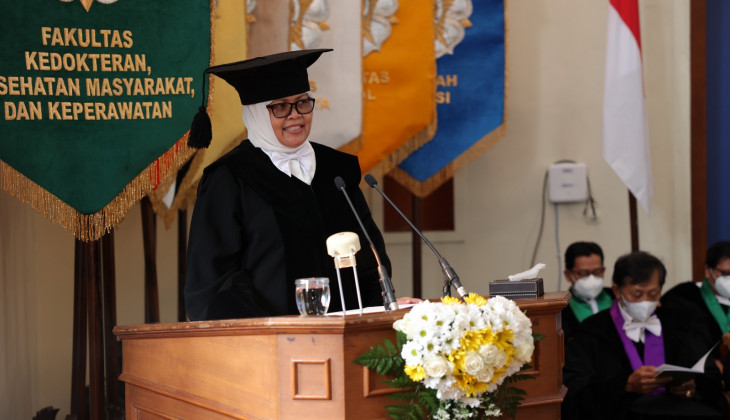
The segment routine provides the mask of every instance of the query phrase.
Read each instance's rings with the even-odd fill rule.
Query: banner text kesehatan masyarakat
[[[0,76],[0,96],[81,96],[81,86],[85,87],[84,95],[89,97],[112,96],[189,95],[193,96],[195,92],[191,85],[194,78],[189,77],[97,78],[76,78],[46,77]]]

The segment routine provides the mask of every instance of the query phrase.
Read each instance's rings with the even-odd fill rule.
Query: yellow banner
[[[358,154],[362,171],[366,173],[377,166],[380,172],[385,173],[403,160],[412,152],[432,138],[436,128],[435,98],[436,84],[436,70],[434,46],[434,15],[433,0],[411,0],[398,2],[395,7],[382,4],[387,2],[367,2],[363,12],[363,43],[364,63],[363,84],[364,90],[363,145]]]

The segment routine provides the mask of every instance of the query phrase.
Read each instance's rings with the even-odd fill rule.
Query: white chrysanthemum
[[[467,311],[455,311],[455,315],[454,320],[452,324],[453,336],[456,337],[461,337],[464,333],[470,329],[470,320]]]
[[[412,326],[411,330],[412,338],[410,339],[421,342],[425,348],[427,343],[432,342],[434,338],[436,331],[433,324],[433,321],[429,319],[424,316],[424,317],[416,319],[412,321]]]
[[[481,330],[487,327],[488,325],[483,315],[481,308],[475,305],[466,305],[467,309],[466,313],[469,320],[469,329],[474,330]]]
[[[455,316],[455,312],[451,305],[445,305],[433,305],[431,309],[432,309],[432,314],[438,319],[444,322],[445,325],[450,325],[453,321]]]
[[[488,329],[497,335],[508,327],[514,335],[512,342],[504,342],[500,345],[512,346],[512,361],[508,358],[507,353],[493,344],[483,345],[476,351],[464,355],[464,372],[474,376],[481,383],[489,384],[485,392],[493,392],[501,385],[506,377],[518,371],[531,358],[534,348],[530,321],[514,302],[500,296],[488,299],[486,305],[433,303],[426,301],[414,306],[401,320],[394,323],[394,328],[406,334],[408,340],[403,346],[401,355],[408,366],[422,366],[426,377],[420,382],[426,387],[436,390],[437,396],[441,401],[451,401],[465,408],[479,406],[482,396],[478,395],[467,399],[466,391],[458,385],[453,375],[454,367],[448,360],[448,355],[459,348],[461,339],[467,331],[478,331]],[[498,378],[494,378],[496,369],[506,369]]]
[[[505,378],[519,371],[522,367],[523,363],[514,361],[516,362],[511,363],[509,367],[507,367],[507,368],[499,383],[501,384],[504,379]]]
[[[493,332],[497,333],[502,331],[504,327],[502,319],[498,313],[491,311],[485,311],[484,316],[486,323]]]
[[[411,366],[417,366],[422,365],[423,361],[423,348],[420,343],[414,340],[410,340],[403,345],[401,351],[401,356],[404,360],[406,365]]]
[[[437,378],[441,378],[447,374],[451,374],[453,370],[453,367],[450,362],[443,357],[439,356],[424,358],[424,362],[423,364],[424,370],[427,376]]]

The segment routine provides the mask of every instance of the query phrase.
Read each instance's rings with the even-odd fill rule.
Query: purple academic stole
[[[621,340],[626,354],[634,371],[643,365],[649,365],[657,367],[665,363],[665,359],[663,341],[663,332],[657,337],[649,331],[645,329],[644,357],[642,362],[635,345],[628,337],[623,329],[623,325],[625,321],[618,306],[618,298],[612,304],[609,310],[612,319],[619,336]],[[664,388],[659,388],[651,394],[664,393]]]

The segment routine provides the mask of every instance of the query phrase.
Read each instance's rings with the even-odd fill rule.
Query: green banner
[[[2,103],[0,125],[0,158],[4,163],[3,188],[15,195],[28,195],[14,186],[8,173],[16,171],[34,184],[82,215],[99,214],[127,190],[126,205],[116,204],[115,212],[125,211],[192,154],[182,142],[201,100],[202,73],[211,61],[210,1],[204,0],[62,0],[25,0],[0,2],[0,16],[3,47],[0,51],[0,99]],[[121,221],[123,214],[114,214],[114,218]],[[30,203],[31,197],[20,198]]]

